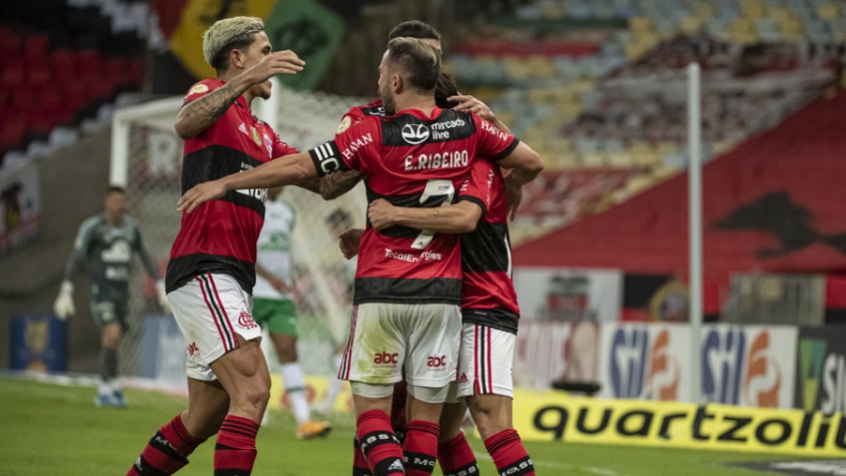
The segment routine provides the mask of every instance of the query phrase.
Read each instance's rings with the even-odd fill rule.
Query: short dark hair
[[[112,185],[114,186],[109,186],[106,191],[106,195],[109,195],[113,193],[119,193],[126,194],[126,189],[120,186],[116,186]]]
[[[441,41],[441,35],[435,28],[428,24],[417,20],[409,20],[401,23],[394,27],[389,34],[389,41],[394,39],[403,37],[421,39],[429,39]]]
[[[458,94],[458,90],[456,81],[454,77],[442,71],[438,78],[435,90],[435,94],[436,106],[443,109],[447,109],[452,107],[452,104],[446,99]]]
[[[418,39],[401,37],[393,39],[388,43],[388,61],[406,73],[406,78],[411,85],[425,91],[430,91],[435,89],[441,70],[441,56],[437,49],[424,43]]]

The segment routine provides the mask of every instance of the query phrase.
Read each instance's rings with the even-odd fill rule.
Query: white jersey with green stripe
[[[291,245],[296,215],[294,209],[287,203],[280,199],[276,201],[268,201],[265,206],[265,217],[264,224],[257,242],[257,263],[274,275],[284,280],[289,287],[294,286],[291,278],[292,270],[292,260]],[[290,293],[282,294],[272,287],[268,281],[262,277],[257,275],[256,284],[253,290],[253,296],[259,298],[292,300],[294,296]]]

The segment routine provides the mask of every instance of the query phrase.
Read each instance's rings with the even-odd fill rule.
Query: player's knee
[[[280,364],[292,363],[296,362],[298,358],[297,351],[295,346],[287,346],[276,350],[277,352]]]

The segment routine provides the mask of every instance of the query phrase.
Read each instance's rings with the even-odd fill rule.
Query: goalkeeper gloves
[[[53,309],[57,318],[64,320],[75,314],[75,307],[73,301],[73,292],[74,286],[72,282],[66,280],[61,283],[60,291],[54,303]]]
[[[166,294],[165,283],[163,280],[156,281],[156,286],[158,297],[158,301],[161,307],[167,315],[171,313],[171,308]]]

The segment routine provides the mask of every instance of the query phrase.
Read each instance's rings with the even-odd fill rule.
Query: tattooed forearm
[[[221,117],[243,92],[228,83],[207,95],[186,104],[178,113],[175,128],[177,133],[184,139],[189,139],[194,137],[210,126]]]
[[[316,176],[312,176],[302,180],[295,185],[314,193],[320,194],[320,178]]]
[[[353,189],[362,177],[360,173],[356,171],[347,171],[343,172],[338,172],[321,178],[319,182],[319,192],[325,200],[332,200],[344,194]]]

